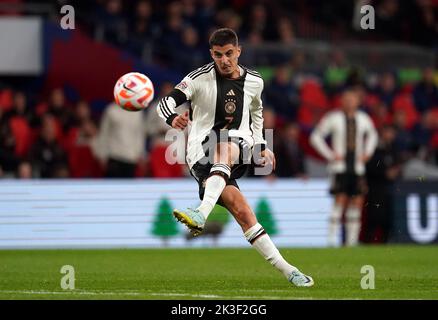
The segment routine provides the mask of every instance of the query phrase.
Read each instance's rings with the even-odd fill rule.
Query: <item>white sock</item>
[[[349,206],[346,213],[346,242],[347,246],[354,246],[358,244],[359,240],[359,236],[361,224],[360,216],[361,217],[361,209],[353,206]]]
[[[330,246],[338,246],[340,241],[341,220],[343,208],[340,206],[335,204],[332,210],[329,223],[328,240],[329,247]]]
[[[297,270],[297,268],[289,264],[282,256],[270,238],[261,225],[258,223],[253,226],[244,233],[245,236],[248,241],[260,254],[276,268],[288,279],[291,273],[291,272]]]
[[[225,177],[229,179],[231,172],[230,166],[223,164],[214,164],[210,171],[210,176],[207,178],[206,183],[204,195],[203,199],[200,205],[197,209],[202,213],[206,220],[213,209],[221,194],[226,185]]]

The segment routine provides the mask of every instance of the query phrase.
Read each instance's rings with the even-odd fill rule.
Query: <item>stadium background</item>
[[[187,0],[183,1],[0,1],[0,240],[0,248],[170,246],[247,246],[235,222],[219,208],[214,212],[208,234],[195,240],[186,238],[185,230],[171,220],[171,208],[197,204],[196,185],[183,165],[170,165],[164,162],[166,125],[157,120],[154,103],[142,114],[144,127],[139,130],[122,123],[124,133],[130,131],[141,140],[143,147],[132,174],[124,172],[124,179],[108,178],[108,162],[100,157],[96,143],[102,133],[102,123],[112,102],[112,90],[115,82],[122,74],[132,71],[144,72],[155,83],[156,101],[188,72],[209,61],[207,41],[209,33],[216,27],[231,27],[238,32],[243,49],[241,63],[259,71],[265,80],[264,105],[265,127],[274,129],[274,150],[277,154],[278,168],[271,176],[244,179],[242,186],[259,218],[281,247],[324,247],[330,204],[325,164],[308,143],[309,134],[323,114],[339,105],[339,92],[349,84],[362,89],[362,109],[369,113],[379,131],[382,144],[368,165],[370,194],[364,209],[361,239],[363,243],[405,242],[438,243],[437,179],[438,175],[438,142],[437,1],[252,1]],[[373,4],[376,15],[375,30],[360,30],[360,5]],[[75,30],[65,30],[60,27],[60,8],[69,3],[75,8]]]

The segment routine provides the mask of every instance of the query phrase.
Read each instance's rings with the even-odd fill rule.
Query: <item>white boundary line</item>
[[[68,295],[72,296],[79,295],[106,296],[110,295],[131,296],[150,296],[173,297],[189,297],[193,298],[216,299],[227,299],[225,300],[234,299],[272,299],[276,300],[281,299],[281,300],[288,299],[296,299],[300,300],[313,299],[312,297],[297,297],[293,296],[289,297],[281,296],[271,296],[267,295],[261,296],[231,296],[211,294],[198,294],[182,293],[172,292],[164,293],[150,292],[146,292],[119,291],[121,292],[113,291],[89,291],[85,290],[59,291],[52,291],[20,290],[0,290],[0,294],[16,294],[39,295]],[[274,291],[283,291],[281,290],[271,290]],[[263,291],[269,291],[268,289]]]

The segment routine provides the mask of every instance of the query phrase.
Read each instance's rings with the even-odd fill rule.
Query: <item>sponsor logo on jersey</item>
[[[231,91],[230,89],[226,95],[229,96],[235,96],[235,94],[232,88]]]
[[[188,86],[186,82],[184,81],[181,82],[174,87],[183,91],[186,89],[187,89]]]

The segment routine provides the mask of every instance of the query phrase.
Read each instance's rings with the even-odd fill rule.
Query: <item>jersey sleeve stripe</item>
[[[211,70],[214,66],[214,64],[212,63],[203,68],[188,76],[193,80],[195,79],[200,75],[206,73],[211,71]]]
[[[168,99],[168,97],[164,97],[163,100],[166,110],[170,113],[168,114],[171,115],[172,113],[167,103],[166,99]]]
[[[257,77],[262,78],[260,74],[258,72],[247,69],[247,73],[251,74],[252,75]]]
[[[197,74],[192,77],[193,81],[194,80],[198,77],[204,74],[208,73],[212,70],[214,66],[212,65],[211,67],[205,70],[204,71]]]
[[[194,74],[203,70],[209,67],[212,63],[208,63],[210,64],[207,64],[189,73],[187,76],[190,77]]]
[[[164,99],[165,98],[161,99],[160,104],[160,109],[164,116],[167,118],[171,115],[170,111],[167,109],[166,108]]]

